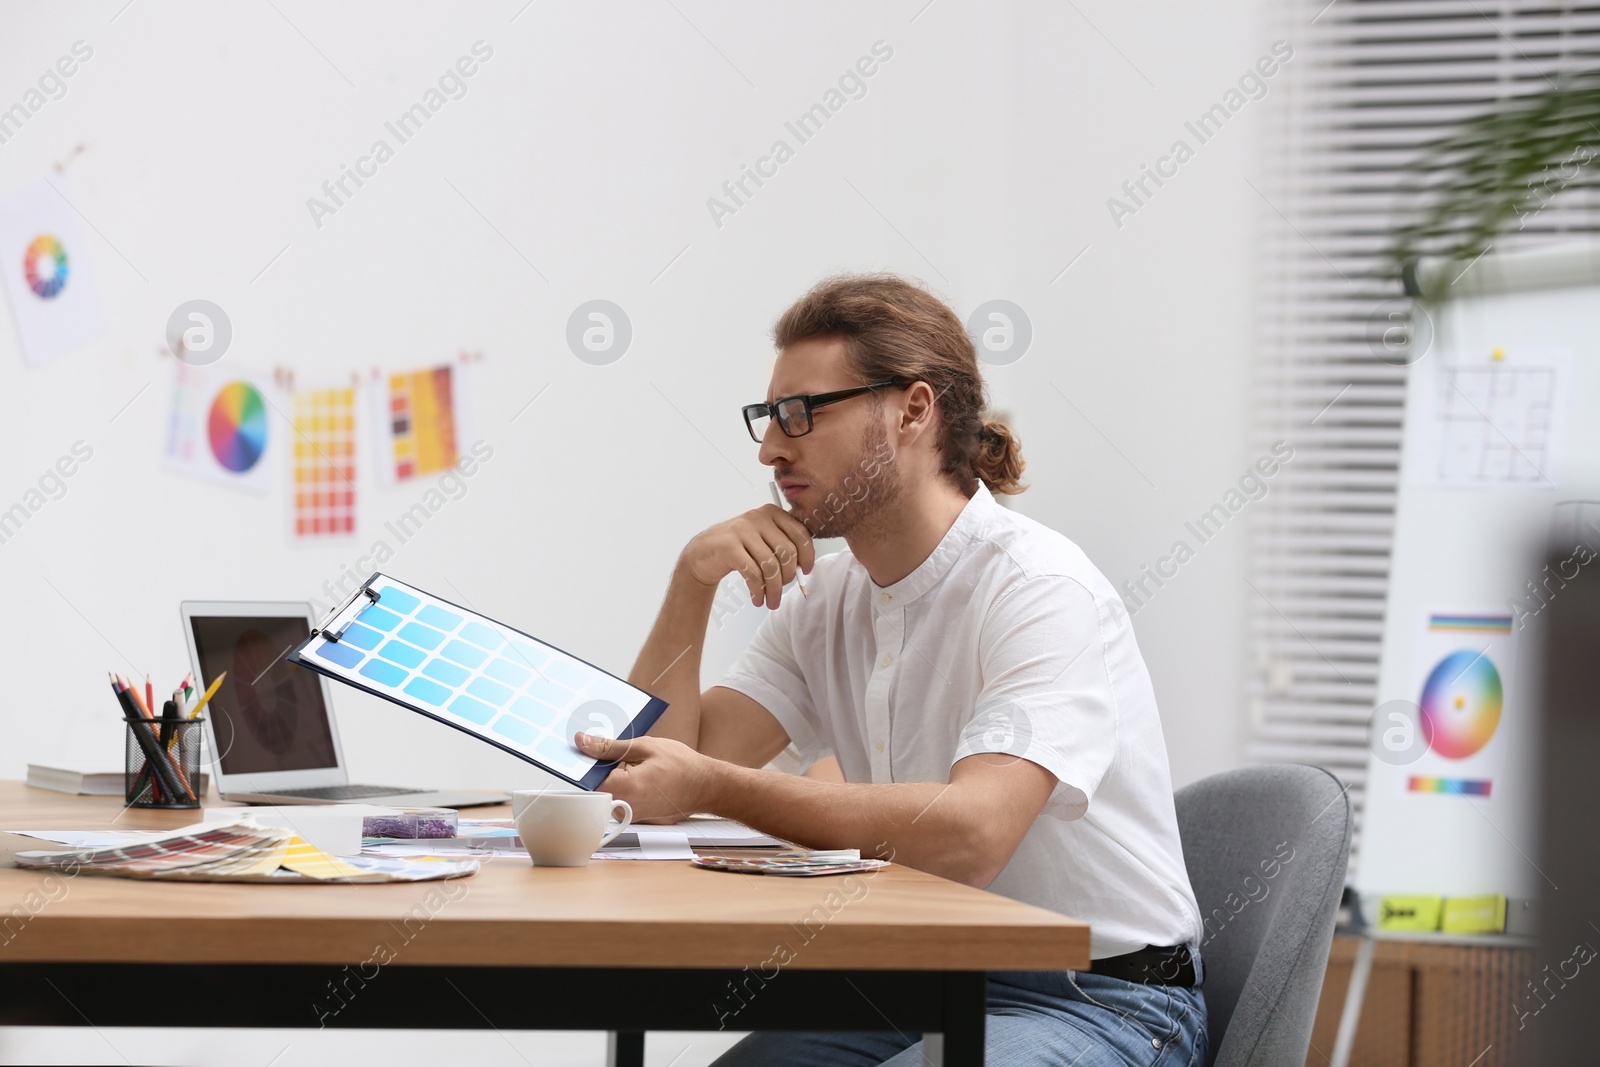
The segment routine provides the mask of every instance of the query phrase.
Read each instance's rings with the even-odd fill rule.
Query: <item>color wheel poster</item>
[[[87,248],[71,205],[48,182],[42,181],[0,201],[0,267],[25,359],[29,365],[38,365],[97,336],[105,328],[101,306],[88,268]]]
[[[246,371],[219,365],[198,367],[174,359],[175,370],[165,463],[170,470],[262,495],[271,489],[270,464],[277,440],[287,429],[275,411],[282,408],[271,384]]]
[[[1513,683],[1514,645],[1512,616],[1500,610],[1480,611],[1429,611],[1414,651],[1415,698],[1420,710],[1419,727],[1428,745],[1418,760],[1405,767],[1401,785],[1405,793],[1489,799],[1501,788],[1507,732],[1524,727],[1515,721],[1516,707]]]

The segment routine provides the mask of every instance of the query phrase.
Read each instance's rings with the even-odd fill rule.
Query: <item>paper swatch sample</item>
[[[297,540],[353,536],[356,531],[355,432],[355,388],[301,389],[295,393],[293,416],[294,432],[292,474],[291,538]]]
[[[338,858],[318,850],[287,829],[242,821],[231,824],[199,823],[141,841],[98,848],[77,848],[65,851],[24,851],[13,854],[17,866],[90,874],[164,880],[267,882],[275,884],[297,882],[385,882],[433,880],[467,876],[480,870],[476,860],[437,861],[366,857]]]
[[[269,460],[281,427],[274,427],[273,387],[245,371],[217,366],[196,366],[174,359],[174,382],[165,458],[167,468],[191,476],[263,495],[270,490]]]
[[[767,856],[716,856],[696,855],[691,862],[696,866],[710,870],[791,877],[810,877],[873,871],[889,865],[890,861],[872,858],[835,859],[824,853],[812,857],[800,852]]]
[[[460,457],[460,376],[458,367],[448,364],[422,370],[382,375],[372,385],[373,422],[378,440],[376,455],[380,485],[389,486],[454,467]]]
[[[41,181],[0,201],[0,267],[25,359],[29,365],[39,365],[98,336],[104,329],[103,311],[88,267],[87,246],[64,188],[60,192],[47,181]]]

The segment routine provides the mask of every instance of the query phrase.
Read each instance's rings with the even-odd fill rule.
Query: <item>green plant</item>
[[[1514,222],[1519,230],[1558,193],[1577,180],[1600,152],[1600,70],[1570,76],[1537,93],[1513,98],[1467,120],[1448,135],[1426,146],[1411,168],[1415,179],[1402,188],[1402,195],[1421,202],[1410,221],[1398,231],[1388,255],[1409,294],[1429,303],[1441,294],[1427,289],[1417,270],[1417,260],[1424,255],[1471,261],[1484,253]]]

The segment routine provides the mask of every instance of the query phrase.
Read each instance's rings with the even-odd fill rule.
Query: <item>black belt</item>
[[[1122,955],[1092,961],[1088,972],[1139,983],[1180,986],[1194,988],[1197,977],[1193,958],[1187,946],[1161,947],[1148,947]]]

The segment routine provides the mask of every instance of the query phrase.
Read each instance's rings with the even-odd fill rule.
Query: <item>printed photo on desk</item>
[[[529,635],[382,574],[374,573],[356,593],[288,656],[289,661],[378,696],[473,735],[584,789],[597,789],[612,767],[578,751],[571,739],[577,729],[624,738],[643,735],[667,707],[665,702],[613,675]]]

